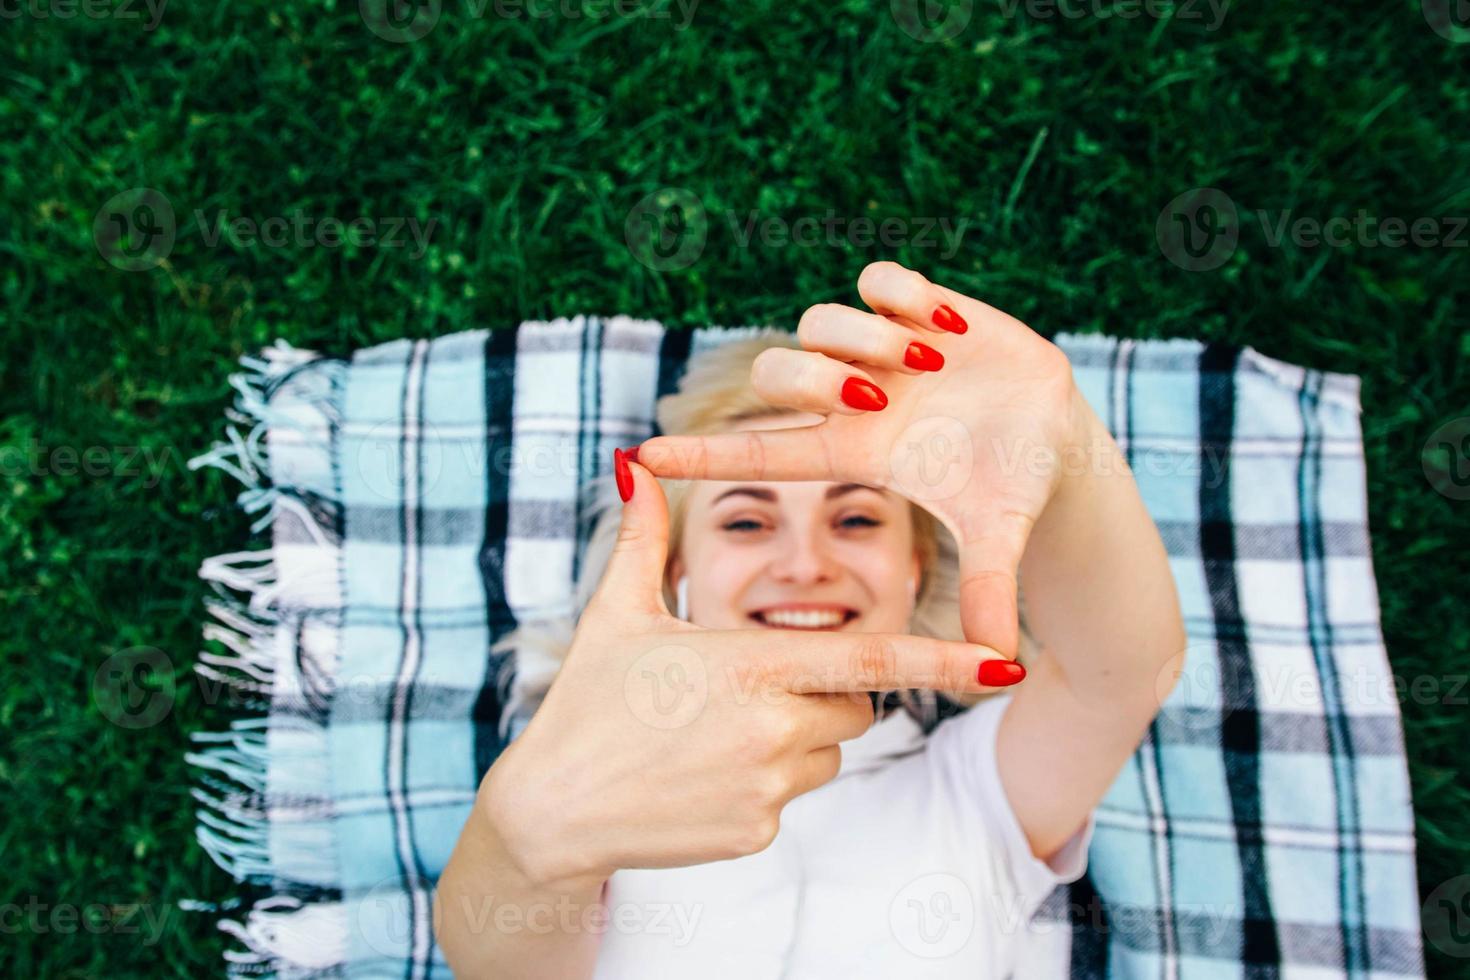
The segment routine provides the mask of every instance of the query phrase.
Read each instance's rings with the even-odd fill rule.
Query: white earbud
[[[677,600],[676,613],[677,618],[684,620],[688,620],[688,580],[687,576],[681,576],[676,584],[676,596]]]

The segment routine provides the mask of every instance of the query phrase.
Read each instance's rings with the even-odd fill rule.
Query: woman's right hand
[[[926,687],[961,694],[988,690],[977,682],[978,664],[1000,656],[986,647],[914,636],[765,629],[722,631],[704,629],[672,617],[661,598],[669,529],[666,499],[656,479],[640,465],[630,464],[634,489],[607,572],[581,618],[562,668],[524,733],[507,748],[485,776],[477,804],[525,880],[542,886],[599,884],[617,869],[686,866],[756,853],[773,841],[786,802],[831,780],[839,770],[839,742],[861,735],[873,721],[869,691]]]

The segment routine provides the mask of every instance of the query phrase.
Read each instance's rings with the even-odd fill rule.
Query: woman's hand
[[[838,742],[858,736],[870,726],[874,712],[865,691],[919,687],[966,693],[987,690],[977,683],[978,664],[999,655],[982,647],[909,636],[763,629],[715,632],[675,619],[664,606],[660,587],[667,557],[668,513],[662,489],[646,468],[630,465],[633,491],[609,568],[579,623],[570,651],[549,692],[526,729],[491,768],[481,789],[480,807],[526,880],[543,888],[562,883],[572,892],[606,879],[615,869],[684,866],[753,853],[766,847],[777,833],[780,811],[789,800],[832,779],[839,767]]]
[[[981,302],[938,285],[891,261],[865,267],[858,291],[873,313],[835,304],[812,306],[801,318],[797,334],[804,350],[773,347],[756,359],[752,380],[758,393],[774,405],[828,416],[814,426],[703,437],[657,437],[642,444],[639,457],[660,478],[851,481],[893,490],[933,512],[953,534],[960,548],[962,616],[966,637],[1014,658],[1018,645],[1016,573],[1031,531],[1060,485],[1063,459],[1088,451],[1096,437],[1109,438],[1076,389],[1066,355],[1021,322]],[[869,388],[876,384],[887,404],[878,409]]]

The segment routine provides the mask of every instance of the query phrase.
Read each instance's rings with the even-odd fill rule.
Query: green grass
[[[1139,337],[1187,336],[1249,344],[1276,358],[1362,376],[1375,557],[1390,656],[1398,674],[1445,679],[1470,671],[1470,504],[1436,494],[1420,470],[1420,448],[1439,423],[1470,414],[1470,268],[1465,247],[1273,247],[1255,219],[1244,220],[1238,249],[1220,269],[1188,273],[1163,258],[1154,233],[1161,208],[1190,187],[1220,186],[1241,208],[1306,216],[1448,217],[1470,213],[1470,50],[1431,31],[1418,2],[1238,5],[1213,32],[1201,20],[1041,19],[983,0],[956,38],[923,44],[899,30],[886,2],[746,3],[697,8],[687,31],[655,18],[472,18],[468,0],[446,0],[438,26],[417,43],[389,44],[366,29],[354,3],[169,5],[152,33],[139,21],[21,17],[0,23],[0,447],[0,556],[5,680],[0,689],[0,843],[9,903],[137,905],[168,915],[157,943],[116,923],[96,934],[51,924],[0,937],[0,970],[11,976],[191,976],[217,972],[223,941],[207,915],[174,911],[178,898],[227,899],[237,887],[194,846],[185,734],[219,722],[190,678],[201,622],[199,559],[241,545],[246,531],[227,478],[181,465],[217,435],[234,359],[277,337],[328,351],[579,312],[631,312],[677,324],[793,322],[811,302],[854,299],[853,279],[866,260],[891,257],[1017,314],[1045,333],[1074,328]],[[1470,788],[1462,774],[1467,707],[1405,702],[1423,889],[1470,870]],[[207,244],[193,216],[221,211],[257,219],[293,215],[435,220],[427,249]],[[729,219],[822,217],[968,220],[960,246],[741,243]],[[181,696],[162,723],[132,731],[106,722],[89,695],[93,672],[115,650],[153,646],[169,656]],[[127,273],[104,262],[93,240],[94,215],[115,193],[137,185],[162,191],[178,215],[178,241],[159,268]],[[642,197],[665,186],[692,191],[707,214],[707,245],[693,264],[659,273],[640,263],[625,242],[625,218]],[[28,460],[34,446],[105,447],[89,474],[67,475],[66,457]],[[125,463],[137,446],[164,460],[155,480]],[[1430,951],[1432,973],[1464,972],[1465,962]]]

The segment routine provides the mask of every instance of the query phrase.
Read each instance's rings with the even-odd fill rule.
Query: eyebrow
[[[746,495],[762,501],[775,503],[777,496],[776,492],[763,486],[736,486],[722,493],[712,501],[711,506],[728,497],[738,495]],[[824,495],[824,499],[831,500],[858,490],[869,490],[880,494],[884,491],[877,488],[857,483],[842,483],[828,488]]]

